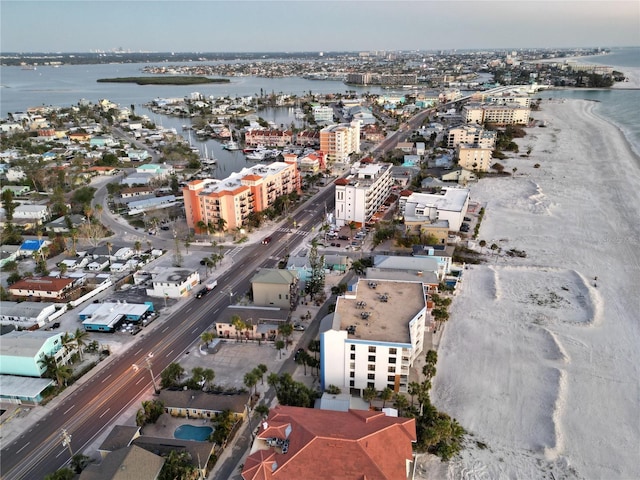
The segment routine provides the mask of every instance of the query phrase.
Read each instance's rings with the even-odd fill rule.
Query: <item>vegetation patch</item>
[[[215,83],[230,83],[229,79],[218,78],[214,79],[200,76],[173,76],[153,77],[124,77],[106,78],[98,79],[97,82],[102,83],[134,83],[140,85],[189,85]]]

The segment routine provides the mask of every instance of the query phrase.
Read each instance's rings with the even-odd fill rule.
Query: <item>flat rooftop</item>
[[[338,298],[335,315],[339,323],[340,330],[346,330],[351,326],[356,326],[355,335],[348,334],[350,339],[362,339],[386,342],[410,344],[409,323],[426,305],[425,295],[422,282],[413,282],[359,279],[356,292],[349,292],[343,297]],[[368,314],[368,318],[363,318],[363,314]],[[385,296],[387,301],[382,301]]]

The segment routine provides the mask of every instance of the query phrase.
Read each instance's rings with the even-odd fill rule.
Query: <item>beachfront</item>
[[[470,266],[452,309],[451,318],[443,336],[433,391],[434,403],[454,417],[473,435],[466,450],[449,465],[449,478],[640,478],[640,426],[638,421],[640,346],[638,319],[640,308],[640,162],[619,130],[593,113],[594,101],[542,101],[542,110],[531,115],[547,123],[545,128],[531,128],[520,144],[520,152],[532,145],[530,158],[517,156],[503,163],[507,171],[517,168],[514,178],[487,178],[472,186],[472,198],[487,205],[479,239],[499,245],[503,252],[513,248],[526,251],[527,258],[492,256],[485,265]]]

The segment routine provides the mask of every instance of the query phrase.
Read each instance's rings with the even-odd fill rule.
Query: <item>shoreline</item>
[[[636,293],[640,288],[638,238],[640,159],[616,124],[596,113],[595,103],[577,99],[564,102],[544,101],[533,117],[547,121],[546,129],[529,128],[519,147],[533,144],[531,157],[512,156],[504,162],[507,169],[517,166],[519,172],[511,178],[486,178],[472,186],[472,197],[487,204],[479,239],[499,244],[503,251],[515,248],[527,251],[527,258],[517,259],[499,255],[485,264],[470,266],[453,306],[451,318],[442,338],[438,373],[434,381],[434,404],[456,418],[472,434],[466,450],[449,465],[449,478],[457,478],[463,472],[494,478],[540,478],[551,470],[556,478],[639,478],[640,467],[623,453],[640,447],[636,399],[640,345],[634,314],[637,309]]]

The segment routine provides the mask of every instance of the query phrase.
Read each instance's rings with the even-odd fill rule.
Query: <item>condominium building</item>
[[[295,159],[286,158],[284,162],[274,162],[268,165],[259,164],[252,167],[243,169],[222,180],[214,179],[195,180],[189,183],[183,190],[185,209],[188,226],[200,234],[207,230],[202,226],[210,224],[217,227],[224,223],[224,230],[232,230],[244,225],[250,213],[262,211],[273,205],[277,197],[295,192],[300,193],[300,178]]]
[[[389,196],[393,183],[393,179],[391,174],[392,164],[382,163],[372,163],[370,159],[366,159],[353,165],[349,176],[335,180],[335,211],[336,225],[341,226],[347,225],[352,222],[362,225],[366,224]]]
[[[253,129],[247,131],[245,134],[245,144],[248,146],[255,146],[260,145],[274,147],[284,147],[293,144],[293,132],[289,130],[261,129]]]
[[[337,299],[336,308],[330,325],[325,325],[320,334],[321,362],[321,385],[323,389],[330,385],[335,385],[354,394],[361,394],[367,388],[371,387],[379,391],[388,388],[396,392],[406,392],[409,380],[409,370],[423,350],[423,341],[427,316],[427,295],[423,282],[360,279],[352,290]]]
[[[360,122],[356,121],[350,123],[346,123],[328,126],[320,131],[320,150],[326,153],[328,163],[341,162],[347,162],[351,153],[360,153]]]
[[[478,125],[467,125],[465,124],[449,129],[447,136],[447,148],[455,148],[462,144],[470,144],[481,145],[490,148],[494,148],[497,134],[495,131],[487,130]]]
[[[492,96],[488,96],[488,102],[497,105],[517,105],[525,107],[530,107],[531,103],[531,97],[528,95],[513,95],[509,93],[503,93],[502,95]]]
[[[490,168],[493,150],[494,148],[476,144],[460,143],[456,149],[456,155],[458,159],[458,165],[465,169],[474,171],[475,172],[487,172]]]
[[[463,120],[467,123],[475,123],[479,124],[490,123],[498,125],[523,124],[528,124],[530,113],[530,108],[516,105],[475,104],[471,103],[464,106],[462,110],[462,114]]]
[[[370,73],[347,73],[346,83],[349,84],[367,85],[371,83],[372,78]]]

